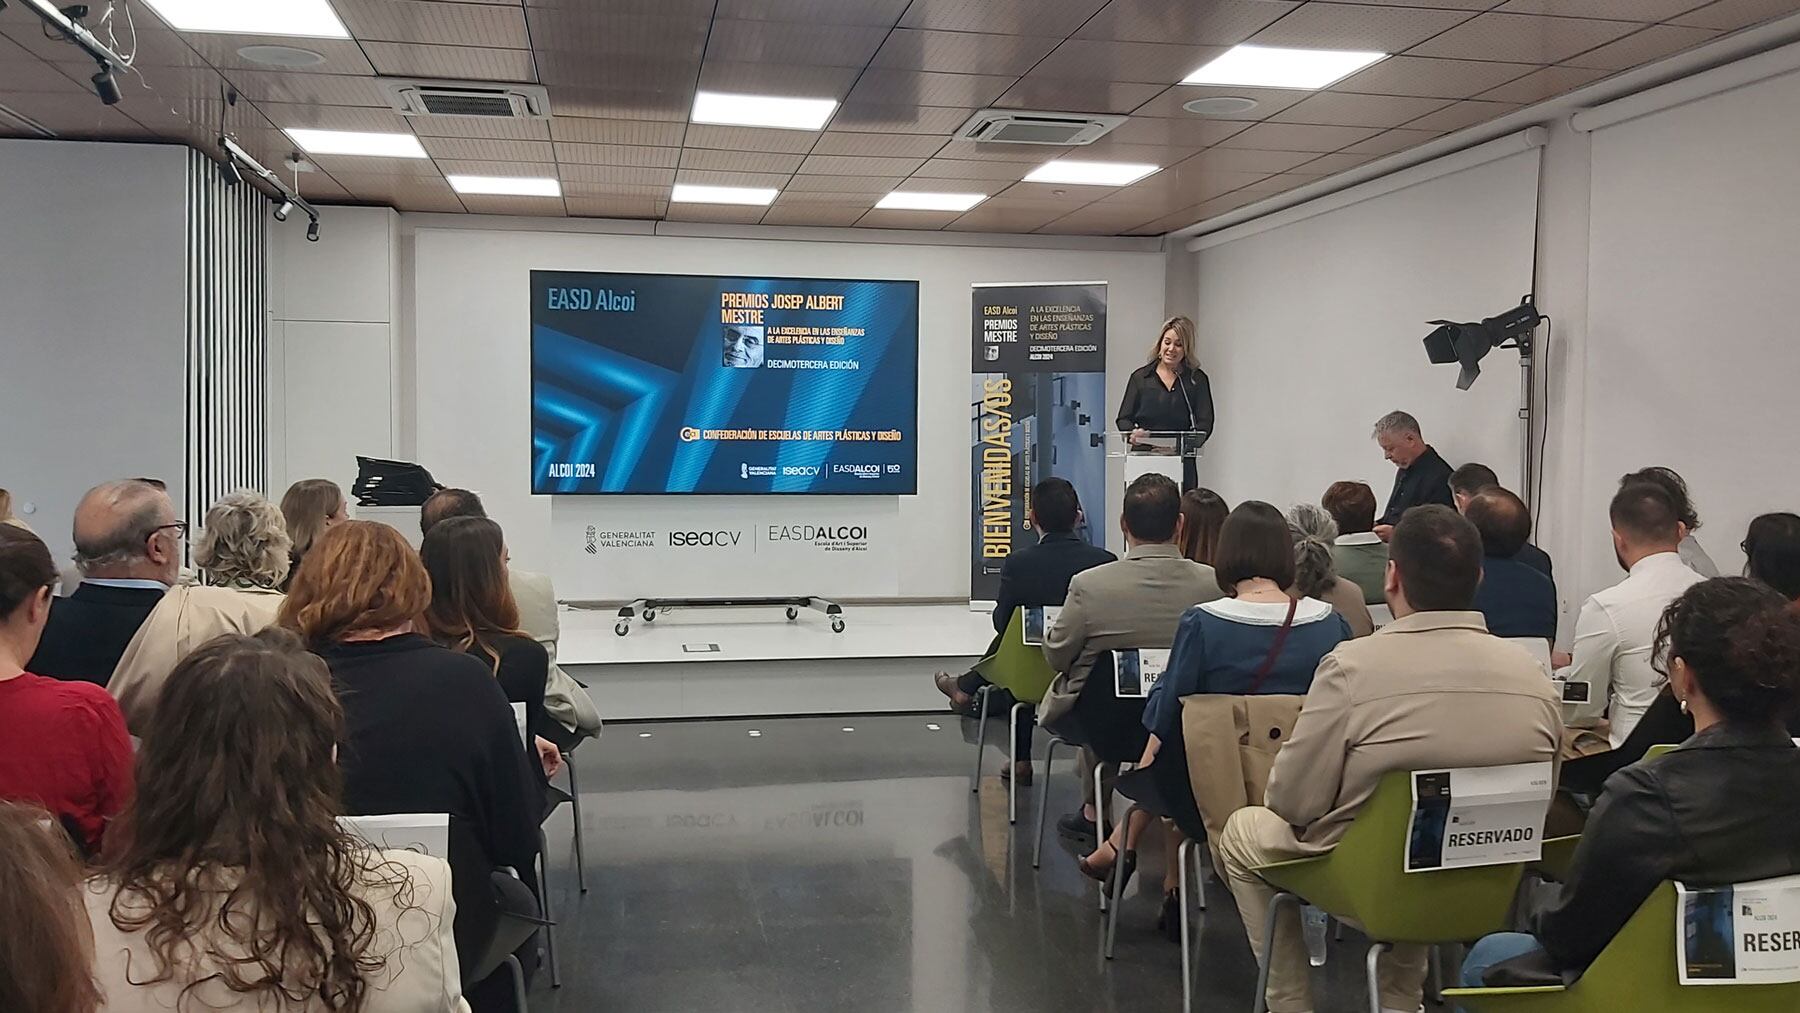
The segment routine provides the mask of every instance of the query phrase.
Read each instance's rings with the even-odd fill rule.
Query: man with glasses
[[[75,561],[83,579],[70,595],[54,599],[40,644],[26,669],[39,676],[106,684],[126,648],[158,601],[178,577],[187,523],[176,519],[173,504],[160,482],[144,479],[129,479],[102,484],[88,491],[77,506],[73,526]]]

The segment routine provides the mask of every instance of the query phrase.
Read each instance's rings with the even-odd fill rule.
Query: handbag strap
[[[1292,628],[1297,609],[1298,599],[1290,598],[1289,605],[1286,616],[1277,632],[1268,654],[1254,675],[1248,695],[1257,695],[1267,677],[1272,671],[1284,647]]]

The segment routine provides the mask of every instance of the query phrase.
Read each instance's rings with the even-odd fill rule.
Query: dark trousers
[[[1032,755],[1033,733],[1036,717],[1035,707],[1027,703],[1019,713],[1016,722],[1018,746],[1018,754],[1014,760],[1028,760]],[[990,717],[1007,712],[1016,701],[1009,691],[996,687],[989,698],[988,711]],[[957,686],[962,692],[974,695],[983,687],[992,685],[975,671],[969,671],[957,679]]]

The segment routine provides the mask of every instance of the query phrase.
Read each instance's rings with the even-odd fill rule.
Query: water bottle
[[[1326,963],[1328,924],[1328,915],[1323,911],[1307,904],[1302,910],[1303,932],[1311,966],[1320,967]]]

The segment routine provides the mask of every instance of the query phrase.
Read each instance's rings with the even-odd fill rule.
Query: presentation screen
[[[531,272],[532,493],[543,494],[911,494],[916,492],[918,282],[535,271]]]

